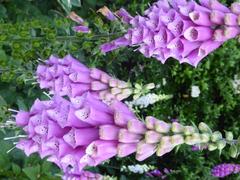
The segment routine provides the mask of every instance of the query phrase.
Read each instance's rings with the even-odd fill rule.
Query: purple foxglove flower
[[[120,129],[121,128],[114,125],[103,125],[99,127],[99,138],[102,140],[118,140],[118,134]]]
[[[145,134],[145,141],[148,143],[152,144],[160,142],[160,140],[162,136],[162,135],[158,133],[155,131],[149,130],[151,131],[147,131]]]
[[[235,2],[233,3],[232,3],[231,7],[231,11],[236,14],[239,15],[240,13],[240,3],[239,2]]]
[[[212,176],[216,177],[223,178],[232,174],[235,174],[240,173],[240,165],[236,164],[231,164],[223,163],[225,164],[220,164],[216,166],[212,169]]]
[[[140,140],[142,136],[138,134],[132,133],[125,129],[120,129],[119,134],[119,142],[126,143],[138,143]]]
[[[128,126],[127,126],[129,131],[133,133],[140,134],[144,134],[146,131],[147,130],[145,124],[142,122],[138,120],[129,120],[128,122]]]
[[[117,155],[120,157],[125,157],[135,152],[136,152],[137,147],[137,143],[119,143],[117,149]]]
[[[133,18],[124,8],[119,9],[116,13],[116,15],[120,17],[125,24],[126,22],[128,25]]]
[[[74,12],[71,12],[68,17],[69,18],[79,24],[78,26],[74,26],[73,29],[75,32],[89,33],[90,31],[88,27],[84,25],[84,20],[80,17]]]
[[[98,10],[97,12],[99,12],[109,20],[112,21],[117,20],[117,19],[113,13],[107,8],[109,7],[104,6],[104,7]]]
[[[156,144],[150,144],[146,143],[144,141],[140,142],[139,141],[137,148],[136,153],[137,151],[136,158],[138,161],[142,161],[154,154],[156,152],[157,146]]]
[[[66,95],[72,98],[80,96],[86,92],[91,92],[95,96],[103,100],[110,101],[110,102],[114,99],[122,100],[128,97],[132,94],[131,85],[128,83],[121,81],[110,76],[104,72],[98,69],[94,68],[88,68],[75,59],[69,55],[67,55],[62,59],[52,56],[47,60],[45,65],[39,65],[36,73],[38,78],[39,83],[41,88],[45,88],[49,89],[51,94],[57,94],[61,96],[65,96]],[[114,87],[115,89],[114,91],[110,90]],[[116,92],[116,90],[120,93],[111,93]]]
[[[90,31],[88,27],[86,26],[81,25],[77,26],[75,26],[74,25],[73,30],[76,32],[89,33]]]
[[[18,126],[22,126],[22,127],[28,124],[29,120],[29,113],[27,113],[29,112],[19,111],[16,117],[16,123]]]
[[[129,28],[126,34],[122,37],[118,38],[119,44],[114,39],[112,42],[106,43],[100,48],[103,53],[125,46],[130,46],[134,47],[138,46],[137,50],[142,53],[146,57],[153,57],[164,63],[168,58],[172,57],[176,59],[181,63],[187,63],[196,67],[202,59],[229,39],[235,38],[240,34],[238,24],[238,16],[240,11],[240,7],[239,3],[234,3],[231,8],[231,10],[216,0],[200,0],[199,4],[193,1],[176,1],[160,0],[153,4],[149,9],[145,11],[144,16],[137,15],[131,19]],[[207,41],[214,42],[221,42],[219,46],[216,46],[210,50],[205,50],[204,55],[198,52],[198,48],[202,46]],[[223,29],[218,29],[220,25]]]
[[[238,16],[232,13],[226,13],[224,19],[224,23],[229,26],[238,26]]]

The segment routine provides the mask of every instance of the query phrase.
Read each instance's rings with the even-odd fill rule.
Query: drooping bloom
[[[105,53],[121,47],[130,46],[134,47],[138,46],[137,50],[147,57],[153,57],[164,63],[168,58],[172,57],[176,59],[181,63],[188,63],[196,67],[203,58],[216,49],[226,41],[239,35],[240,30],[239,25],[240,25],[239,18],[240,14],[239,7],[240,7],[239,3],[233,3],[231,9],[225,6],[216,0],[200,0],[199,4],[193,1],[180,0],[159,0],[146,10],[143,16],[138,15],[133,18],[122,11],[120,13],[120,17],[123,13],[125,17],[130,17],[124,22],[128,22],[131,26],[125,35],[109,43],[103,44],[101,47],[101,51]]]
[[[87,25],[86,27],[84,20],[74,12],[71,12],[68,17],[72,20],[79,24],[80,25],[75,26],[72,28],[75,32],[88,33],[91,31],[89,29]]]
[[[96,68],[89,68],[84,65],[70,55],[66,55],[63,59],[53,56],[52,56],[46,61],[45,65],[39,65],[37,69],[37,78],[41,88],[45,88],[49,89],[51,94],[59,94],[60,96],[64,96],[75,97],[81,95],[86,92],[90,92],[101,99],[106,101],[110,101],[114,99],[122,100],[130,96],[132,92],[131,84],[117,79],[110,76],[106,73]]]
[[[240,165],[238,164],[231,164],[223,163],[225,164],[220,164],[216,166],[212,169],[212,176],[217,177],[223,178],[224,177],[228,176],[232,174],[236,174],[240,173]]]

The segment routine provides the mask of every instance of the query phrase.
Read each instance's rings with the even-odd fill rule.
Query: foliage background
[[[173,99],[155,104],[148,108],[141,111],[140,116],[153,115],[160,119],[169,120],[174,117],[186,124],[205,122],[213,129],[221,131],[226,130],[233,131],[236,137],[240,132],[240,95],[234,94],[234,90],[231,82],[235,75],[240,75],[240,57],[239,44],[236,39],[225,43],[222,47],[206,58],[196,69],[186,64],[181,65],[175,60],[170,60],[164,65],[153,59],[145,58],[137,52],[133,53],[132,49],[120,49],[106,55],[99,53],[99,45],[111,39],[122,30],[118,22],[111,23],[95,11],[104,5],[109,5],[109,9],[116,10],[124,6],[133,16],[137,12],[142,13],[152,1],[146,0],[133,0],[129,1],[121,0],[82,0],[81,5],[75,4],[80,1],[74,1],[74,7],[66,6],[67,1],[61,0],[0,0],[0,124],[11,118],[7,108],[28,109],[36,97],[47,98],[34,82],[33,77],[39,59],[47,59],[52,53],[61,57],[69,53],[78,58],[84,63],[92,67],[96,66],[117,77],[122,80],[147,84],[153,82],[161,85],[161,89],[156,89],[155,93],[173,94]],[[175,170],[173,174],[167,179],[214,179],[210,174],[210,169],[215,165],[222,162],[239,162],[239,159],[233,160],[224,152],[221,157],[217,152],[192,152],[190,147],[183,146],[176,152],[172,152],[161,158],[155,156],[141,163],[153,165],[160,169],[167,168]],[[8,128],[1,128],[0,135],[0,179],[45,179],[60,179],[60,171],[53,165],[41,159],[35,154],[27,157],[19,150],[15,149],[9,153],[5,153],[14,145],[12,141],[4,141],[2,137],[13,136],[19,133],[18,129]],[[114,159],[110,162],[93,169],[103,174],[115,176],[121,179],[147,179],[146,176],[120,172],[120,166],[139,163],[132,157],[122,159]],[[70,28],[75,24],[66,18],[66,12],[72,8],[88,22],[93,32],[88,35],[75,34]],[[201,93],[198,98],[191,98],[190,94],[192,84],[200,87]],[[240,179],[240,175],[235,175],[227,179]],[[163,87],[163,78],[166,79],[167,84]],[[223,1],[229,5],[233,1]]]

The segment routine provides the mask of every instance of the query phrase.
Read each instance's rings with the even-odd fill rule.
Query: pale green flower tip
[[[198,127],[201,132],[205,132],[210,133],[212,132],[208,125],[203,122],[201,122]]]
[[[216,131],[211,135],[211,139],[214,143],[215,142],[222,139],[222,134],[220,133],[222,132]]]

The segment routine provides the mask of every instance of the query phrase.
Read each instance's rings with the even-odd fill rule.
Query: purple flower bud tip
[[[104,7],[98,10],[97,12],[99,12],[109,20],[112,21],[117,20],[117,19],[114,14],[110,11],[108,7],[104,6]]]
[[[28,124],[29,118],[30,116],[28,112],[23,111],[19,111],[15,118],[16,118],[16,124],[19,126],[24,126]]]
[[[89,28],[87,26],[79,25],[80,26],[75,26],[74,25],[73,30],[77,32],[88,33],[90,32]]]

